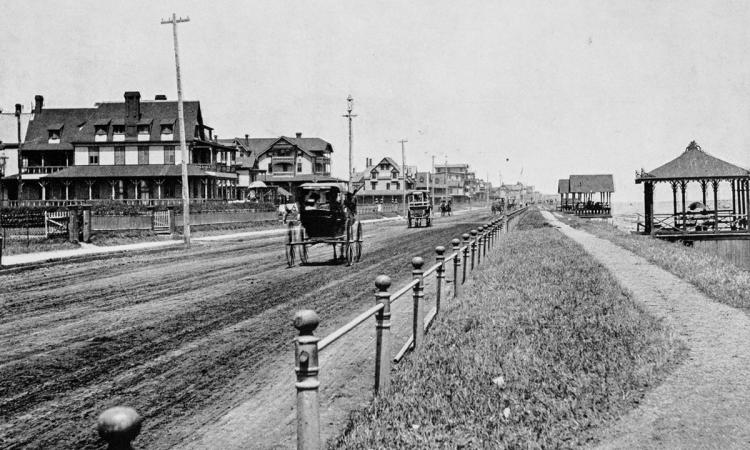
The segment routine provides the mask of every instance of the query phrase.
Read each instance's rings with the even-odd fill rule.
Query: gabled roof
[[[677,180],[718,178],[741,178],[750,176],[750,171],[722,160],[703,151],[696,142],[692,141],[683,153],[671,161],[648,172],[643,171],[636,176],[636,183],[643,181]]]
[[[302,137],[296,138],[282,136],[278,138],[260,138],[250,139],[251,143],[250,147],[254,151],[258,150],[256,154],[258,158],[267,151],[278,144],[292,145],[311,157],[321,156],[316,153],[328,151],[331,152],[333,151],[331,144],[322,139],[313,137],[309,138]]]
[[[614,192],[613,174],[597,174],[595,175],[570,175],[569,180],[569,192],[574,193]]]
[[[560,194],[569,193],[570,191],[570,180],[568,179],[560,179],[558,182],[558,193]]]
[[[62,126],[61,144],[77,142],[94,142],[95,126],[111,122],[114,125],[125,124],[126,108],[125,102],[103,102],[92,108],[45,108],[29,122],[24,147],[30,150],[36,149],[39,145],[48,143],[50,129]],[[137,123],[142,125],[151,123],[150,140],[157,141],[161,140],[161,124],[175,123],[177,119],[177,101],[140,101],[140,116]],[[192,141],[196,125],[203,125],[199,101],[184,101],[183,106],[187,141]],[[174,140],[180,140],[179,127],[174,126]]]
[[[365,169],[365,173],[369,173],[368,174],[378,167],[381,164],[385,161],[387,163],[393,167],[396,171],[400,173],[401,171],[401,167],[390,157],[384,157],[377,163],[369,166]]]

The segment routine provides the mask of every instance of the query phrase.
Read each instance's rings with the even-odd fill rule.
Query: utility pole
[[[171,24],[173,29],[175,59],[178,102],[178,115],[182,161],[182,185],[183,207],[183,235],[186,248],[190,248],[189,190],[188,179],[188,155],[186,143],[183,105],[178,46],[177,29],[177,23],[189,22],[189,17],[183,18],[177,18],[174,12],[170,20],[162,20],[161,25]]]
[[[20,206],[22,199],[23,188],[22,175],[22,153],[21,130],[21,124],[22,104],[15,104],[15,115],[17,119],[17,133],[18,145],[17,152],[18,174],[18,192],[17,196]]]
[[[407,216],[406,193],[406,176],[405,153],[405,148],[404,144],[409,141],[405,139],[400,140],[402,151],[402,174],[403,178],[402,187],[403,216],[405,217]]]
[[[353,145],[352,122],[352,118],[357,117],[357,115],[352,115],[353,105],[353,98],[350,94],[347,98],[347,114],[343,115],[342,117],[348,118],[349,132],[349,162],[348,169],[349,173],[348,180],[348,191],[351,192],[353,191],[352,184],[352,153]]]

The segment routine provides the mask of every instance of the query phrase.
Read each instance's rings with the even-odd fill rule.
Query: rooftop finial
[[[702,148],[697,144],[695,140],[692,140],[686,149],[686,151],[697,150],[702,151]]]

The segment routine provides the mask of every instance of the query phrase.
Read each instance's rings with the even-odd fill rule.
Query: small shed
[[[638,224],[638,231],[647,234],[656,234],[683,237],[688,234],[694,239],[700,235],[728,233],[733,234],[748,234],[748,207],[750,200],[748,193],[750,171],[715,157],[705,151],[693,140],[678,157],[657,168],[647,172],[642,169],[636,172],[635,184],[644,183],[644,221]],[[655,185],[660,182],[667,183],[671,186],[673,201],[673,214],[654,214],[653,210]],[[702,196],[700,202],[696,201],[687,206],[686,190],[690,182],[700,183]],[[719,201],[719,189],[722,182],[730,187],[732,198],[731,208],[721,208]],[[709,185],[713,192],[709,208],[707,193]],[[681,201],[678,209],[678,189]]]

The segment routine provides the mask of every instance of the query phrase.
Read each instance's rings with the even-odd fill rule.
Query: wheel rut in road
[[[388,224],[366,233],[363,261],[351,267],[337,266],[286,268],[282,240],[271,238],[260,241],[213,242],[195,246],[190,251],[118,256],[109,260],[69,263],[0,276],[0,281],[14,292],[13,298],[0,300],[4,313],[0,326],[0,408],[2,415],[0,441],[9,448],[56,446],[90,448],[98,446],[90,430],[97,413],[112,404],[131,404],[147,418],[141,439],[152,448],[167,448],[188,439],[196,428],[215,420],[243,400],[244,392],[261,392],[276,376],[264,370],[276,362],[288,359],[293,330],[289,323],[295,309],[314,308],[327,320],[322,330],[336,326],[372,302],[372,279],[381,272],[408,278],[410,257],[419,254],[432,259],[434,245],[443,244],[467,229],[449,222],[428,230],[407,232],[402,224]]]

